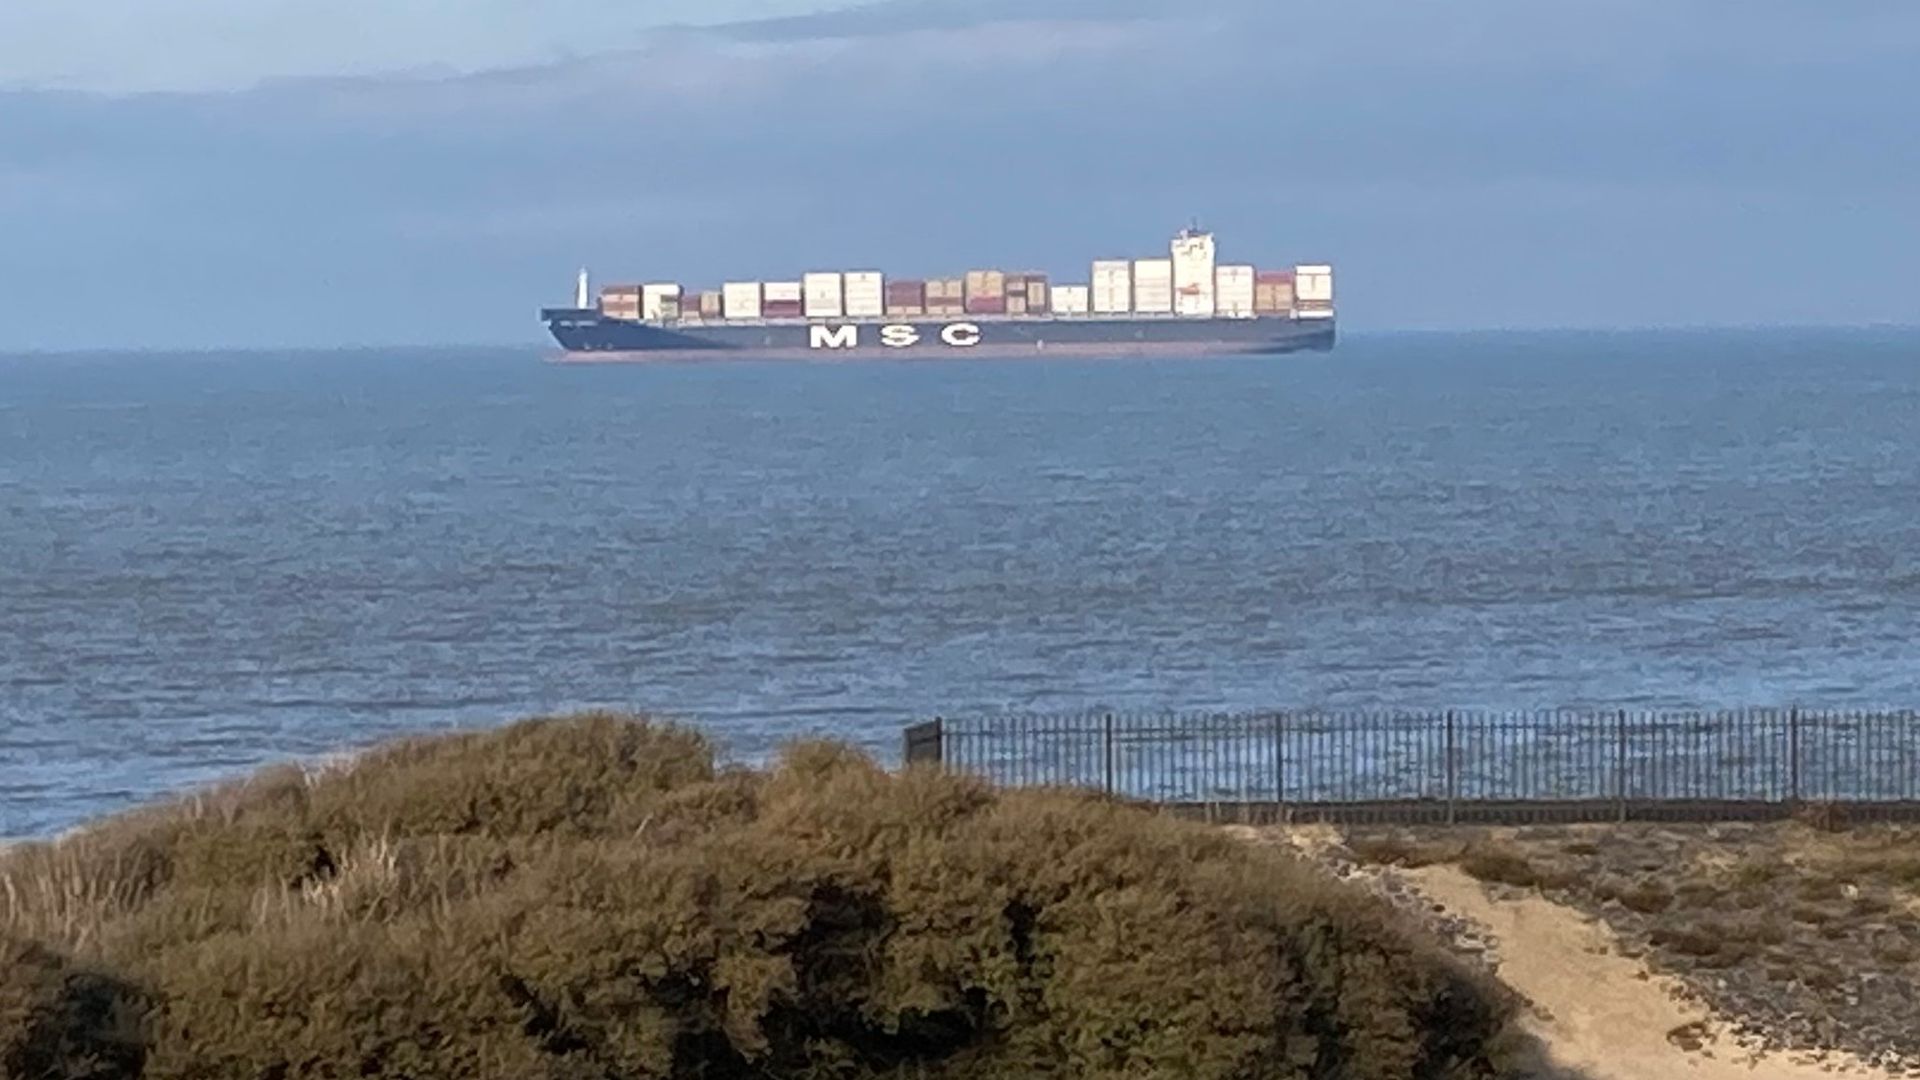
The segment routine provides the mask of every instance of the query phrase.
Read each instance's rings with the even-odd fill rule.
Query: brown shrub
[[[128,987],[98,974],[77,969],[66,959],[39,944],[0,936],[0,1078],[27,1080],[102,1080],[138,1076],[144,1063],[144,1040],[137,1023],[140,1010],[135,996]]]
[[[1527,888],[1542,886],[1548,883],[1543,877],[1542,869],[1538,867],[1522,853],[1481,843],[1469,849],[1461,858],[1459,864],[1462,870],[1481,881]]]
[[[150,995],[140,1041],[112,1043],[62,964],[42,949],[0,988],[0,1053],[8,1080],[53,1061],[69,1076],[155,1080],[394,1076],[423,1078],[912,1077],[953,1080],[1052,1076],[1374,1080],[1488,1076],[1512,1003],[1367,894],[1334,884],[1293,858],[1096,798],[1060,793],[999,794],[972,781],[915,769],[894,775],[841,746],[799,744],[768,772],[718,771],[698,737],[626,718],[596,716],[387,748],[327,774],[229,797],[218,811],[145,816],[153,882],[83,911],[91,960]],[[144,1062],[105,1056],[90,1074],[66,1065],[101,1041],[138,1050]],[[32,906],[22,924],[60,926]]]
[[[1660,883],[1612,876],[1603,879],[1596,885],[1595,892],[1600,898],[1614,900],[1630,910],[1642,914],[1657,914],[1670,908],[1674,901],[1674,893]]]

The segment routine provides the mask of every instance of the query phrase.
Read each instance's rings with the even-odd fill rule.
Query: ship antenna
[[[577,281],[576,300],[576,310],[585,310],[589,305],[589,274],[587,269],[582,268],[579,273]]]

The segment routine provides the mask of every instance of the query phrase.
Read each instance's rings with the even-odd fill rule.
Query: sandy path
[[[1404,873],[1420,892],[1452,913],[1485,926],[1496,943],[1500,979],[1532,1001],[1538,1010],[1527,1026],[1553,1056],[1553,1065],[1592,1080],[1652,1080],[1670,1077],[1691,1080],[1833,1080],[1837,1077],[1892,1078],[1897,1074],[1863,1065],[1843,1054],[1826,1054],[1819,1060],[1775,1056],[1758,1059],[1732,1041],[1702,1007],[1676,998],[1673,982],[1649,974],[1644,964],[1613,952],[1610,932],[1575,911],[1536,896],[1495,900],[1481,884],[1455,867],[1435,866]],[[1668,1036],[1692,1024],[1707,1045],[1697,1051],[1684,1048]]]

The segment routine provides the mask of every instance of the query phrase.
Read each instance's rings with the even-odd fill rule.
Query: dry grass
[[[1493,1075],[1512,1002],[1372,897],[1333,884],[1296,859],[1098,799],[1057,793],[996,794],[967,780],[916,771],[895,775],[838,746],[802,744],[768,772],[722,771],[697,735],[627,717],[595,715],[391,747],[334,769],[282,770],[0,858],[0,1078],[195,1080],[323,1077],[498,1078],[862,1078],[1182,1077],[1260,1080],[1478,1078]]]

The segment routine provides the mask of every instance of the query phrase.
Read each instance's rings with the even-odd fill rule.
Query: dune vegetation
[[[1297,859],[1084,794],[1001,792],[932,771],[890,772],[844,747],[802,743],[764,770],[722,767],[697,733],[626,716],[599,714],[527,722],[498,731],[394,744],[325,770],[282,769],[0,856],[0,1075],[8,1080],[371,1077],[623,1080],[648,1077],[905,1078],[1141,1077],[1390,1079],[1487,1077],[1513,1011],[1508,995],[1399,919],[1388,904],[1329,880]]]
[[[1395,828],[1354,829],[1344,838],[1346,854],[1362,862],[1405,868],[1452,866],[1495,889],[1534,892],[1606,924],[1626,954],[1671,977],[1734,1024],[1750,1042],[1777,1051],[1839,1052],[1920,1075],[1920,922],[1920,829],[1911,824],[1848,822],[1840,807],[1817,804],[1785,823],[1688,825],[1647,823],[1495,829]]]

